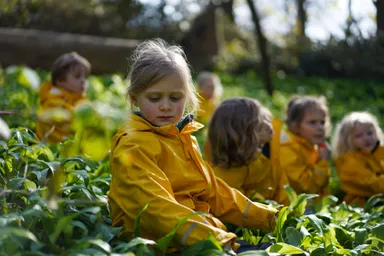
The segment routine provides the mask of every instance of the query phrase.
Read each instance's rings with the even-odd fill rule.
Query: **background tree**
[[[262,59],[262,70],[264,81],[266,91],[267,90],[268,94],[272,96],[274,90],[271,77],[270,70],[270,62],[267,50],[267,40],[262,30],[260,22],[260,18],[253,0],[247,0],[252,16],[252,19],[255,26],[255,35],[257,38],[257,40],[260,52]]]

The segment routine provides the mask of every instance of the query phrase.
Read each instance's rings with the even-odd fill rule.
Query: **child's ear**
[[[132,104],[136,107],[137,107],[137,99],[135,95],[131,94],[129,94],[129,97]]]
[[[290,125],[290,129],[293,133],[298,134],[299,134],[300,130],[300,126],[298,122],[294,122]]]

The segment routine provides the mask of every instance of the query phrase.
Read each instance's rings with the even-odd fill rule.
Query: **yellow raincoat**
[[[38,119],[36,129],[37,136],[41,139],[43,139],[49,143],[58,143],[64,140],[65,137],[72,135],[71,124],[73,117],[73,111],[75,106],[82,101],[85,100],[85,96],[81,94],[77,94],[52,85],[53,84],[48,82],[42,85],[39,92],[40,100],[40,107],[38,113]]]
[[[135,219],[139,211],[148,203],[148,208],[142,213],[140,222],[141,236],[150,239],[157,239],[169,233],[176,225],[179,220],[197,211],[204,212],[205,216],[193,215],[178,229],[171,245],[175,247],[189,246],[206,238],[211,234],[222,244],[234,240],[236,235],[228,232],[221,221],[240,226],[270,230],[274,229],[276,209],[260,204],[253,203],[236,190],[232,189],[221,180],[215,178],[213,171],[202,159],[197,142],[191,134],[203,126],[196,122],[188,122],[180,131],[176,126],[170,125],[159,127],[154,127],[144,119],[133,113],[127,124],[113,137],[110,159],[112,177],[109,195],[109,201],[113,226],[124,226],[126,232],[132,232]]]
[[[366,200],[371,196],[378,193],[384,193],[384,147],[380,146],[372,153],[366,150],[360,151],[347,152],[343,156],[336,159],[336,168],[340,178],[340,185],[342,189],[346,194],[344,200],[347,204],[354,205],[363,206]]]
[[[330,166],[329,161],[320,159],[318,154],[317,147],[315,146],[305,139],[295,135],[288,131],[281,131],[280,161],[281,167],[285,172],[288,178],[290,185],[298,194],[302,193],[313,194],[319,194],[320,197],[325,196],[328,192],[327,188],[330,175]]]
[[[196,118],[196,121],[200,122],[204,124],[208,124],[214,112],[220,103],[219,100],[215,99],[216,98],[207,99],[202,96],[201,97],[199,103],[199,107]]]
[[[284,185],[288,184],[288,180],[285,174],[280,167],[279,151],[280,145],[280,133],[282,122],[278,119],[273,119],[272,122],[274,133],[275,135],[269,143],[270,147],[270,159],[260,152],[255,160],[252,161],[249,165],[227,168],[222,168],[218,166],[213,167],[216,176],[222,179],[230,186],[237,189],[249,198],[261,200],[270,199],[282,204],[287,205],[289,204],[288,196],[286,190],[284,189]],[[207,153],[210,159],[210,148]],[[209,148],[205,148],[206,151]]]

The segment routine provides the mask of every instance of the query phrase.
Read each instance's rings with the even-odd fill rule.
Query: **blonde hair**
[[[211,144],[212,152],[212,161],[213,165],[217,165],[224,168],[229,168],[232,166],[240,166],[248,164],[256,157],[260,143],[259,133],[261,129],[264,120],[271,119],[271,113],[256,100],[248,97],[235,97],[223,101],[214,113],[209,125],[208,138]]]
[[[368,112],[351,112],[343,118],[341,122],[337,126],[333,138],[332,143],[333,155],[335,159],[342,156],[347,152],[355,150],[352,145],[351,137],[351,133],[354,127],[358,124],[369,124],[373,127],[377,137],[382,144],[383,140],[383,133],[381,129],[375,116]]]
[[[307,95],[302,96],[294,96],[290,98],[287,105],[286,116],[286,124],[291,132],[293,125],[298,125],[303,121],[305,113],[308,110],[316,109],[320,109],[324,111],[325,115],[325,128],[327,136],[330,130],[331,125],[329,117],[327,104],[326,102],[326,98],[322,96],[318,97]]]
[[[53,84],[56,85],[57,81],[60,80],[64,80],[67,74],[72,71],[75,67],[80,66],[84,67],[87,75],[89,74],[91,69],[91,65],[87,59],[81,56],[75,52],[69,52],[71,53],[66,53],[60,56],[54,61],[51,72],[51,79]]]
[[[221,83],[221,81],[218,75],[214,73],[206,71],[202,71],[198,76],[197,78],[197,82],[199,89],[204,86],[207,81],[212,80],[214,87],[214,89],[213,98],[217,99],[221,97],[223,93],[223,87]]]
[[[185,85],[187,93],[186,98],[186,109],[188,113],[195,113],[198,106],[197,92],[193,83],[189,66],[184,52],[180,46],[170,45],[163,40],[158,38],[158,39],[147,40],[138,45],[133,53],[131,58],[133,62],[129,75],[130,85],[127,91],[127,96],[138,94],[166,77],[173,75],[178,75]]]

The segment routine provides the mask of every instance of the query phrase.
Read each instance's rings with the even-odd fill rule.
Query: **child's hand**
[[[318,144],[318,152],[320,159],[327,160],[329,160],[331,155],[331,152],[329,143],[325,141],[324,143]]]
[[[273,129],[272,124],[270,120],[264,120],[264,121],[261,128],[259,132],[260,144],[260,145],[264,145],[265,144],[271,140],[273,135]]]

